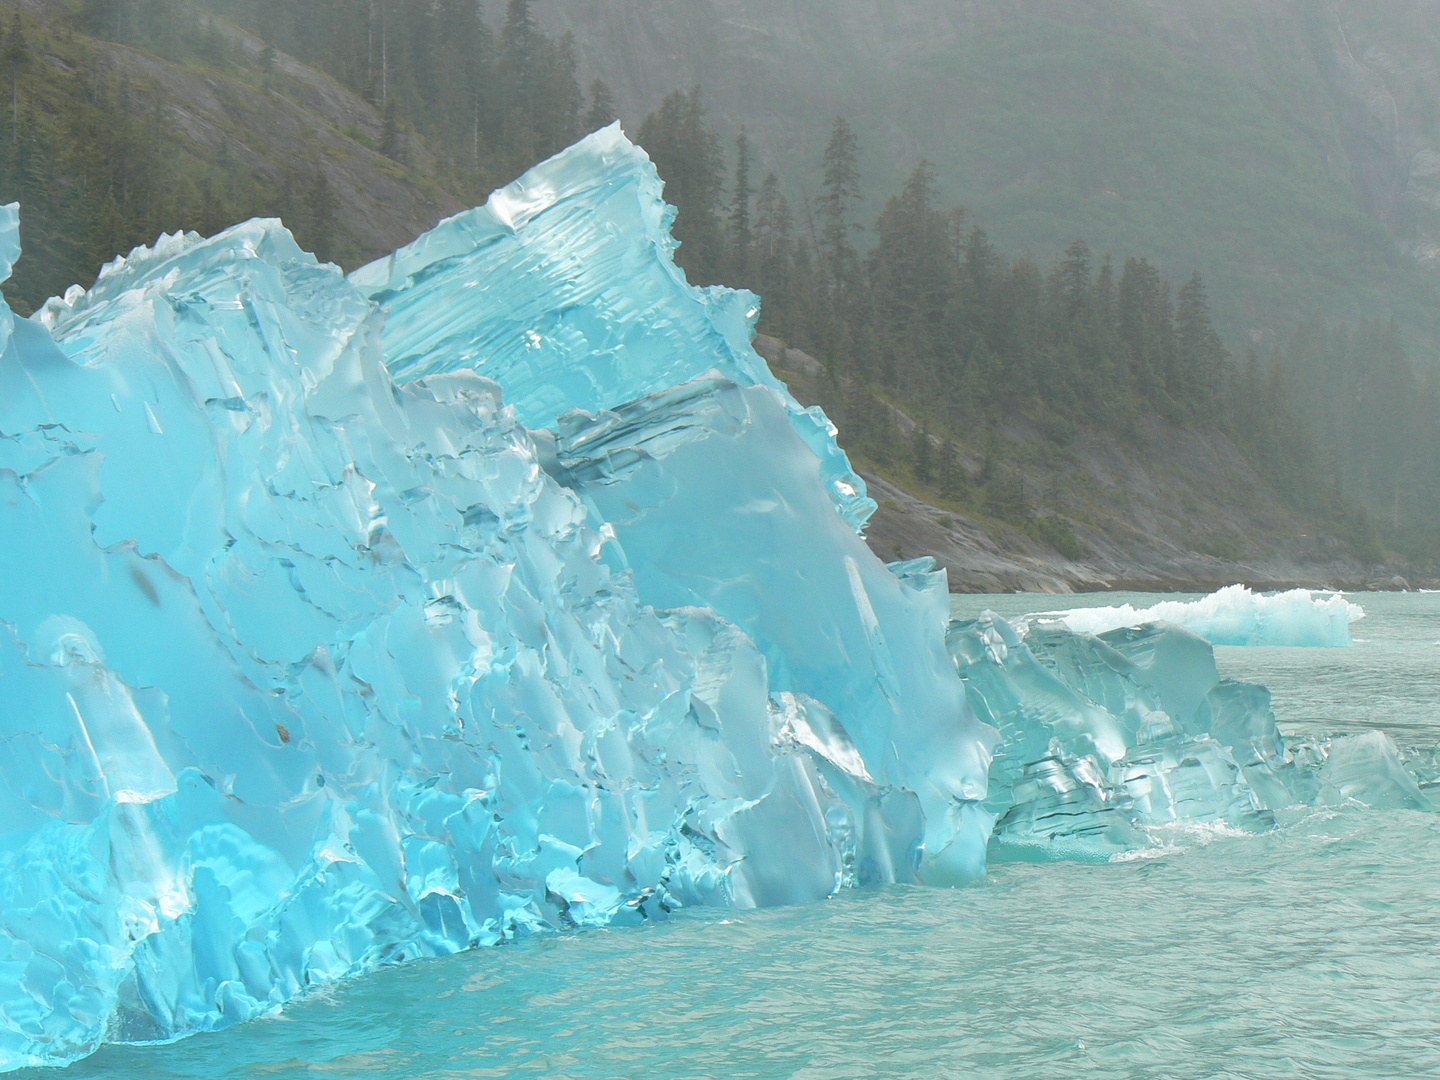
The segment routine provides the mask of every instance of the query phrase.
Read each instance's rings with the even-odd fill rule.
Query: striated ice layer
[[[383,333],[387,364],[398,381],[452,370],[477,370],[501,383],[521,422],[533,428],[550,427],[567,410],[603,411],[676,386],[713,369],[740,386],[766,386],[780,395],[795,431],[821,462],[825,485],[842,516],[859,532],[877,507],[835,441],[835,429],[818,407],[805,409],[783,388],[751,345],[760,301],[750,292],[690,286],[674,262],[673,209],[663,201],[661,179],[644,151],[628,142],[617,123],[590,136],[492,196],[486,205],[454,216],[403,249],[352,274],[350,280],[387,313]]]
[[[1074,631],[1098,634],[1110,630],[1164,621],[1185,627],[1216,645],[1246,646],[1250,645],[1344,647],[1353,645],[1350,624],[1364,618],[1364,608],[1337,594],[1298,589],[1276,594],[1258,594],[1237,583],[1195,601],[1165,601],[1144,610],[1127,605],[1052,612],[1028,617],[1041,622],[1058,621]]]

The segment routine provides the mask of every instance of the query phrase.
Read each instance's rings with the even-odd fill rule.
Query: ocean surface
[[[1283,814],[1280,828],[1263,836],[1195,828],[1175,831],[1148,857],[1106,864],[1002,865],[978,886],[957,890],[893,887],[855,892],[816,905],[748,913],[694,912],[659,926],[571,934],[392,969],[310,996],[281,1015],[168,1046],[111,1047],[66,1070],[11,1074],[39,1078],[390,1078],[863,1077],[1371,1078],[1440,1075],[1440,814],[1357,808]],[[1358,594],[1368,618],[1352,626],[1353,649],[1220,648],[1221,674],[1268,685],[1285,733],[1312,738],[1377,728],[1390,732],[1426,781],[1440,741],[1440,594]],[[1157,602],[1155,594],[1107,594],[1088,597],[956,597],[956,614],[1016,614],[1062,607]]]

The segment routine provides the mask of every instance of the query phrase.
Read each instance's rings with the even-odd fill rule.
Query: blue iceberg
[[[1031,625],[1022,632],[989,613],[977,620],[957,621],[950,629],[950,645],[975,713],[1000,730],[1003,740],[992,765],[986,806],[997,819],[990,843],[991,860],[1069,858],[1101,861],[1152,845],[1154,830],[1180,824],[1203,824],[1248,829],[1270,828],[1275,810],[1315,802],[1320,785],[1312,755],[1287,747],[1263,687],[1220,678],[1210,643],[1179,626],[1161,623],[1091,635],[1048,624]]]
[[[985,808],[995,820],[988,847],[989,861],[1070,859],[1101,862],[1164,850],[1174,830],[1259,831],[1275,826],[1277,810],[1353,804],[1434,812],[1438,808],[1406,767],[1393,741],[1381,731],[1328,739],[1286,739],[1278,726],[1268,689],[1219,676],[1212,644],[1186,627],[1164,622],[1121,627],[1098,635],[1072,630],[1061,621],[1032,616],[1015,624],[990,613],[951,624],[948,643],[973,713],[1002,736],[991,765]]]
[[[260,1015],[309,988],[381,965],[567,927],[631,924],[695,905],[793,904],[869,881],[961,882],[982,872],[990,819],[983,805],[994,733],[971,715],[947,649],[944,576],[891,574],[856,535],[871,507],[822,413],[799,407],[748,346],[754,297],[689,287],[675,269],[659,184],[647,159],[613,128],[586,141],[352,280],[300,250],[278,221],[251,221],[209,239],[175,234],[108,265],[93,287],[50,302],[34,320],[0,319],[0,525],[7,540],[0,582],[0,823],[0,1067],[72,1061],[106,1040],[163,1040]],[[0,223],[0,256],[19,255],[15,208]]]
[[[569,928],[635,924],[697,905],[745,907],[811,901],[866,882],[962,883],[982,874],[989,856],[1106,858],[1143,848],[1157,824],[1201,820],[1262,829],[1279,805],[1350,798],[1419,805],[1391,744],[1369,740],[1306,757],[1283,744],[1263,690],[1220,681],[1207,642],[1165,625],[1095,636],[992,619],[951,626],[945,578],[928,559],[884,567],[858,535],[873,507],[822,412],[801,407],[749,346],[758,301],[747,293],[690,287],[674,265],[669,211],[650,161],[614,127],[596,134],[393,255],[348,277],[300,250],[278,221],[250,221],[213,237],[166,235],[21,321],[0,303],[0,1053],[0,1069],[73,1061],[105,1041],[169,1040],[270,1012],[310,988],[387,964]],[[19,256],[18,210],[0,210],[0,273]]]

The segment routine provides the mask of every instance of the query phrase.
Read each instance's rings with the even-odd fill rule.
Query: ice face
[[[1060,621],[1071,630],[1096,634],[1123,627],[1134,627],[1164,621],[1185,627],[1216,645],[1328,646],[1343,647],[1354,645],[1350,625],[1365,617],[1363,608],[1338,594],[1316,593],[1304,588],[1271,595],[1257,594],[1242,585],[1232,585],[1193,602],[1167,601],[1139,610],[1130,605],[1044,613],[1029,617],[1041,621]]]
[[[852,735],[876,781],[917,793],[927,824],[920,878],[931,884],[954,884],[979,874],[990,821],[982,806],[994,733],[971,717],[944,643],[950,603],[944,575],[910,571],[901,579],[876,561],[860,538],[827,505],[820,463],[794,431],[782,396],[763,384],[740,387],[714,373],[600,416],[573,411],[562,418],[549,469],[615,531],[642,600],[661,608],[707,607],[743,629],[766,656],[773,688],[805,694],[830,708]]]
[[[668,265],[669,249],[646,233],[634,247],[650,262],[618,268],[588,300],[578,295],[564,235],[591,203],[605,236],[666,220],[639,156],[609,133],[540,169],[513,191],[566,190],[565,215],[509,212],[500,242],[518,248],[517,264],[434,263],[376,298],[298,249],[278,222],[252,221],[208,240],[175,234],[110,265],[90,291],[76,289],[15,327],[0,359],[0,686],[0,823],[0,1067],[69,1061],[108,1038],[161,1040],[255,1016],[316,985],[379,965],[559,928],[656,920],[683,906],[796,903],[865,881],[961,881],[982,871],[989,821],[982,807],[992,733],[971,716],[944,647],[944,577],[889,574],[854,533],[866,500],[837,486],[849,471],[822,415],[800,410],[753,354],[716,328],[718,294],[690,290]],[[484,299],[416,293],[474,272],[500,293],[521,277],[532,308],[586,327],[596,343],[594,389],[534,403],[551,380],[481,363],[517,383],[522,415],[551,417],[558,432],[529,431],[498,385],[462,362],[416,370],[397,383],[384,361],[387,317],[402,331]],[[590,354],[551,325],[568,347],[542,357],[558,383]],[[498,359],[509,337],[476,316],[470,325]],[[611,220],[613,189],[636,206],[641,225]],[[705,557],[736,580],[715,589],[696,578]],[[433,252],[460,227],[452,221],[411,249]],[[14,213],[0,224],[0,253],[17,249]],[[709,545],[679,559],[687,535]],[[573,412],[575,401],[616,411]]]
[[[779,383],[750,344],[760,303],[752,293],[719,287],[701,289],[688,285],[674,261],[673,209],[664,203],[659,175],[643,151],[627,141],[618,123],[594,134],[492,196],[485,206],[454,216],[403,249],[352,274],[351,281],[384,309],[383,352],[396,380],[449,371],[476,370],[500,382],[520,421],[532,428],[549,428],[571,408],[597,413],[667,390],[713,369],[739,386],[766,386],[780,397],[799,436],[820,461],[827,490],[840,513],[858,532],[877,507],[835,441],[835,430],[819,408],[805,409]]]

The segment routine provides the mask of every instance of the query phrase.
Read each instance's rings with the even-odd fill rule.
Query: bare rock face
[[[776,338],[766,335],[759,335],[754,339],[753,346],[772,368],[776,368],[797,371],[809,377],[817,376],[823,373],[824,367],[820,361],[802,350],[790,348]]]
[[[1440,10],[1433,4],[1402,0],[1390,6],[1346,5],[1344,16],[1335,18],[1327,36],[1334,59],[1334,81],[1345,105],[1347,144],[1356,186],[1377,216],[1418,263],[1440,272],[1440,62]],[[1407,33],[1395,34],[1395,20],[1403,18]]]

